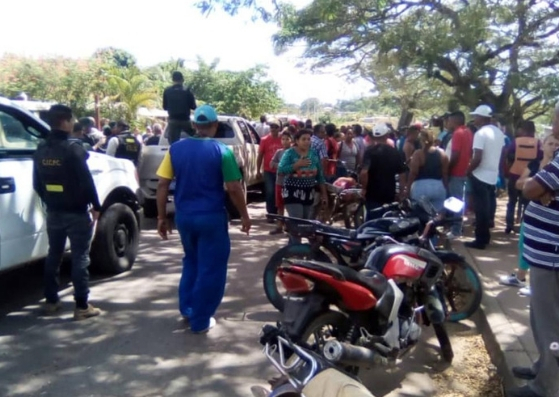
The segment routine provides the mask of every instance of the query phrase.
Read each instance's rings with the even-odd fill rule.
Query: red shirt
[[[276,151],[283,148],[281,141],[281,136],[273,137],[271,133],[262,138],[260,142],[259,149],[259,153],[263,154],[263,171],[269,172],[276,173],[276,170],[270,167],[271,161]]]
[[[325,139],[327,150],[329,160],[337,160],[339,150],[339,146],[337,141],[332,137],[330,137]],[[329,161],[325,173],[326,176],[334,176],[336,173],[336,163],[333,161]]]
[[[451,143],[451,152],[455,151],[459,153],[458,161],[450,171],[450,176],[459,177],[465,177],[466,176],[467,169],[473,154],[473,133],[465,126],[459,126],[453,133]]]

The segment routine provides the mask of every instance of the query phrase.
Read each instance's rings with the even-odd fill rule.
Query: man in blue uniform
[[[181,314],[189,322],[192,333],[204,333],[215,325],[214,315],[224,295],[230,246],[225,198],[224,184],[231,199],[241,215],[242,230],[248,234],[251,226],[241,183],[242,176],[232,151],[219,141],[212,139],[217,132],[218,122],[217,114],[211,106],[204,105],[196,109],[194,116],[194,127],[199,135],[172,144],[157,173],[160,178],[157,191],[158,219],[158,231],[161,237],[166,240],[169,229],[167,222],[166,206],[171,180],[176,177],[176,183],[174,200],[176,210],[175,221],[184,249],[183,270],[179,288],[179,305]]]

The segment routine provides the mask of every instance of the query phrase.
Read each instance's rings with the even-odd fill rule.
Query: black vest
[[[87,159],[87,152],[79,145],[67,140],[48,140],[40,144],[35,154],[34,159],[37,174],[39,175],[44,186],[44,201],[48,210],[75,212],[83,212],[87,211],[88,201],[85,197],[85,183],[78,177],[75,164],[79,155],[79,151],[83,151],[83,156]]]
[[[116,151],[115,156],[117,158],[121,158],[131,160],[137,166],[142,146],[140,142],[136,139],[134,135],[129,132],[124,133],[117,136],[119,144]]]

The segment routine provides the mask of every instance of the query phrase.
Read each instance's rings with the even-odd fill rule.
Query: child
[[[284,152],[292,146],[292,137],[288,129],[286,127],[281,134],[282,149],[277,150],[272,159],[270,164],[271,168],[277,170],[279,164]],[[283,216],[284,214],[284,201],[281,193],[284,179],[284,175],[278,172],[276,177],[275,196],[277,211],[278,215]],[[282,234],[284,225],[282,221],[278,221],[277,228],[269,232],[271,235]]]

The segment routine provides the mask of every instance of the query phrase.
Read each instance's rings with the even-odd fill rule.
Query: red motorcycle
[[[444,268],[443,262],[432,252],[415,246],[400,244],[390,237],[383,236],[371,245],[380,246],[371,251],[363,269],[358,271],[349,267],[315,261],[287,260],[278,269],[279,277],[288,294],[283,317],[279,324],[280,330],[292,340],[314,351],[323,353],[331,362],[352,366],[354,374],[362,366],[370,365],[371,359],[360,362],[343,360],[351,350],[361,349],[364,357],[374,355],[390,361],[397,360],[419,341],[421,334],[421,324],[433,326],[440,345],[443,359],[448,362],[452,361],[454,354],[444,325],[445,315],[441,278]],[[388,243],[382,246],[381,241]]]

